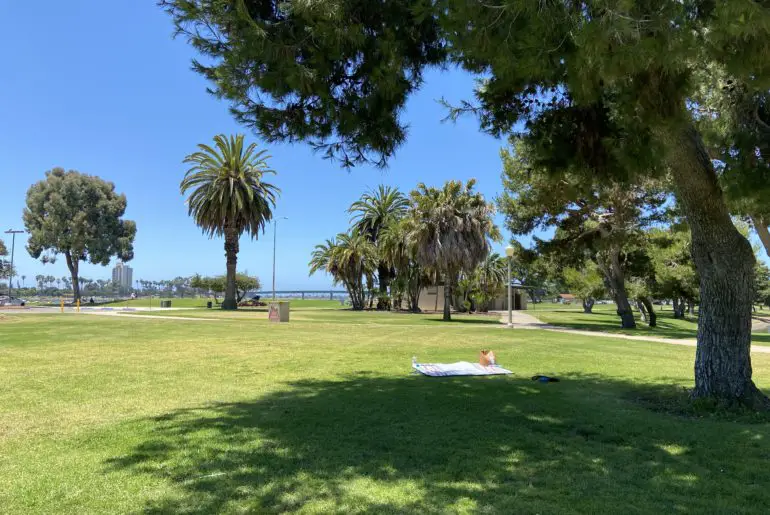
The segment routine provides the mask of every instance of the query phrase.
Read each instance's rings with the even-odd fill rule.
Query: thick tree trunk
[[[753,292],[754,255],[748,240],[740,234],[733,224],[722,195],[713,166],[699,135],[694,128],[689,126],[676,128],[663,134],[663,140],[670,145],[669,162],[675,184],[678,200],[685,214],[692,233],[692,256],[699,274],[701,298],[695,367],[695,387],[692,397],[711,399],[727,405],[739,404],[757,409],[770,409],[770,399],[764,396],[753,383],[750,354],[751,336],[751,307]]]
[[[588,298],[586,299],[582,299],[582,304],[584,311],[584,313],[588,314],[592,314],[592,309],[594,305],[595,301],[593,298]]]
[[[377,302],[377,310],[390,310],[390,305],[386,300],[391,279],[391,268],[381,261],[378,266],[379,295]]]
[[[236,278],[237,260],[237,255],[239,251],[239,235],[237,229],[233,227],[229,227],[225,229],[225,240],[224,244],[226,259],[226,284],[225,297],[221,306],[223,310],[237,310]]]
[[[443,318],[444,321],[451,321],[451,274],[447,273],[445,277],[444,288],[444,295]]]
[[[695,305],[693,300],[689,300],[688,298],[687,303],[687,311],[689,315],[695,315],[694,305],[695,307]]]
[[[616,298],[617,312],[621,319],[621,327],[631,329],[636,328],[636,324],[627,294],[625,284],[624,274],[620,264],[618,251],[612,251],[611,256],[610,270],[611,274],[610,279],[612,283]]]
[[[675,319],[682,318],[681,316],[680,305],[680,301],[678,297],[674,297],[672,301],[673,316]]]
[[[657,315],[654,310],[654,307],[649,297],[644,296],[640,299],[642,304],[645,308],[647,312],[648,319],[647,320],[649,327],[656,327],[657,323]]]
[[[770,257],[770,230],[767,223],[763,218],[752,216],[751,220],[768,257]]]
[[[79,260],[73,258],[70,252],[65,252],[64,255],[65,255],[66,263],[70,272],[72,279],[73,299],[73,303],[77,302],[81,297],[81,295],[78,277],[79,267]]]

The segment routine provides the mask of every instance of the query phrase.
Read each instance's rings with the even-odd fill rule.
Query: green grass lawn
[[[5,315],[0,322],[0,513],[231,513],[254,512],[351,513],[548,513],[669,512],[764,513],[770,500],[770,427],[764,417],[700,416],[689,409],[683,388],[691,384],[694,349],[666,344],[587,337],[541,331],[509,331],[492,324],[460,322],[442,325],[434,317],[307,309],[288,324],[271,324],[263,317],[202,321],[68,315]],[[494,348],[500,362],[514,371],[514,376],[487,378],[429,378],[409,375],[412,355],[423,361],[475,361],[481,348]],[[755,381],[761,386],[770,385],[770,354],[753,356]],[[527,379],[538,372],[560,376],[560,383],[540,384]]]
[[[697,315],[687,315],[685,319],[675,319],[670,306],[655,306],[655,311],[657,315],[657,327],[651,328],[642,320],[638,312],[634,311],[637,324],[637,329],[621,329],[620,320],[616,313],[614,304],[594,306],[593,313],[589,314],[584,313],[582,307],[578,305],[538,304],[528,312],[546,323],[574,329],[600,331],[621,334],[627,334],[677,339],[696,338],[697,334]],[[766,332],[754,334],[754,343],[770,343],[770,335]],[[764,318],[770,316],[770,312],[758,311],[754,315]]]

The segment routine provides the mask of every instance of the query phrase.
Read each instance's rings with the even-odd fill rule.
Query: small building
[[[421,311],[443,311],[444,307],[444,286],[427,286],[422,289],[418,301],[418,306]],[[526,288],[520,285],[514,285],[512,295],[514,310],[527,310],[528,304],[526,293]],[[507,304],[507,290],[506,290],[491,301],[488,309],[492,311],[504,311],[508,309]]]
[[[562,293],[557,295],[557,296],[554,300],[555,303],[568,304],[570,304],[576,301],[577,299],[575,295],[568,293]]]

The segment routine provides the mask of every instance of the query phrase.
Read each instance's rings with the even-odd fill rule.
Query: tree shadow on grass
[[[682,399],[681,390],[588,376],[567,376],[560,383],[544,384],[512,378],[387,378],[362,375],[338,381],[304,381],[288,384],[286,389],[248,402],[219,404],[172,412],[152,419],[149,430],[145,420],[128,424],[125,431],[143,431],[144,442],[106,464],[108,471],[117,470],[164,479],[173,487],[146,504],[145,513],[281,512],[303,510],[327,513],[440,513],[466,511],[512,513],[619,512],[625,506],[640,512],[759,512],[770,499],[765,487],[770,481],[766,461],[770,454],[770,430],[765,426],[677,416],[648,409],[638,398]]]

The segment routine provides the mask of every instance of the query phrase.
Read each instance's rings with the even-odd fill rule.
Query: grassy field
[[[589,314],[584,313],[581,306],[574,304],[570,305],[550,304],[537,304],[529,313],[546,323],[575,329],[607,332],[621,334],[628,334],[666,338],[695,338],[697,334],[697,315],[687,315],[686,319],[675,319],[670,306],[655,306],[655,311],[657,315],[657,327],[651,328],[642,320],[638,312],[634,312],[637,323],[637,329],[620,329],[620,320],[616,313],[616,308],[614,304],[594,306],[593,313]],[[755,334],[754,338],[766,343],[770,343],[770,335],[765,332]],[[764,319],[770,318],[770,312],[761,309],[755,315]]]
[[[765,419],[752,416],[706,416],[690,409],[683,387],[691,385],[694,348],[538,331],[507,331],[494,324],[461,322],[442,325],[433,316],[298,310],[291,324],[274,325],[258,317],[204,321],[70,315],[4,315],[0,328],[0,513],[201,513],[284,512],[321,513],[555,513],[656,512],[763,513],[770,502],[770,427]],[[428,378],[409,375],[412,355],[426,362],[474,361],[482,348],[494,348],[501,363],[514,371],[514,376],[489,378]],[[753,356],[755,381],[761,386],[770,385],[770,354]],[[559,375],[561,383],[533,383],[528,377],[539,373]]]

